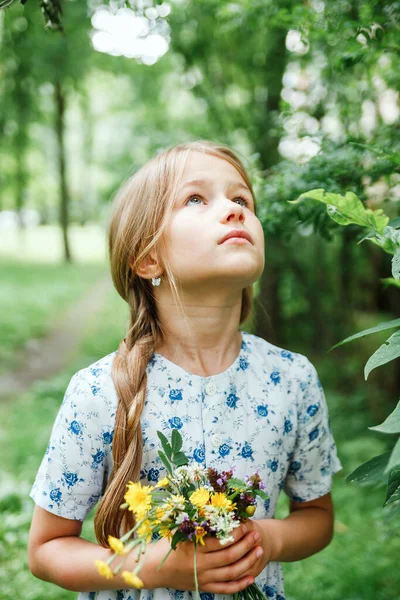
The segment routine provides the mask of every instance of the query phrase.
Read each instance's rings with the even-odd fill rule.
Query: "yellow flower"
[[[168,538],[168,540],[171,540],[172,536],[172,534],[171,530],[167,527],[163,526],[165,527],[161,527],[159,531],[160,535],[164,538]]]
[[[215,507],[220,508],[224,508],[230,511],[233,510],[234,506],[232,503],[232,501],[228,499],[224,493],[217,492],[212,496],[211,500],[211,504]]]
[[[113,577],[113,573],[110,567],[104,562],[99,560],[95,560],[95,566],[97,567],[98,571],[100,574],[108,579],[112,579]]]
[[[150,521],[146,520],[138,527],[137,532],[138,536],[142,538],[146,538],[146,543],[148,543],[151,541],[152,533],[152,526]]]
[[[190,496],[190,500],[192,504],[199,508],[203,507],[204,505],[208,503],[209,499],[209,491],[204,488],[200,488],[197,490]]]
[[[151,507],[152,498],[151,497],[151,486],[143,486],[139,483],[134,483],[130,481],[127,486],[128,490],[125,494],[124,498],[128,505],[129,510],[135,513],[136,518],[143,518],[148,511]]]
[[[164,508],[160,506],[156,507],[156,516],[157,520],[162,520],[160,519],[164,516],[165,512]]]
[[[109,535],[108,538],[108,543],[110,547],[111,550],[117,554],[122,555],[124,554],[125,550],[123,543],[119,539]]]
[[[143,583],[139,577],[133,573],[128,571],[122,571],[122,576],[124,580],[128,585],[139,589],[143,588]]]
[[[196,542],[197,544],[200,540],[200,544],[205,545],[203,538],[206,534],[207,533],[205,529],[203,527],[199,526],[197,526],[195,530]]]
[[[165,477],[160,480],[159,480],[155,486],[156,487],[168,487],[169,483],[169,481],[167,477]]]

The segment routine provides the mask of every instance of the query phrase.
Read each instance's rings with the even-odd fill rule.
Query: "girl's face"
[[[241,289],[257,280],[264,269],[264,236],[261,224],[254,212],[254,204],[252,195],[244,180],[234,166],[227,161],[215,156],[193,151],[189,154],[175,205],[168,219],[164,237],[171,269],[183,288],[187,287],[212,285],[213,289],[226,287],[228,281]],[[222,238],[234,230],[238,230],[249,235],[251,240],[242,239],[231,239],[222,243]]]

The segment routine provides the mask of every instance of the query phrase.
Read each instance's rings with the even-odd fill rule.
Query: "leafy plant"
[[[326,204],[329,217],[337,223],[344,226],[352,224],[367,228],[368,232],[358,243],[367,240],[379,246],[386,252],[392,255],[392,277],[385,280],[385,284],[398,286],[400,279],[400,227],[399,218],[391,221],[382,209],[374,210],[366,208],[356,194],[348,192],[344,195],[327,192],[323,189],[314,189],[300,195],[297,200],[288,202],[294,204],[306,199],[312,199]],[[348,476],[346,481],[358,484],[375,483],[381,478],[382,474],[388,474],[385,506],[400,499],[400,436],[392,451],[373,458],[361,465]],[[400,329],[397,329],[374,353],[368,360],[364,369],[364,375],[366,380],[372,370],[400,357]],[[387,434],[400,434],[400,400],[395,409],[382,424],[368,428]],[[330,350],[370,334],[387,329],[400,327],[400,318],[378,324],[378,325],[350,336],[333,346]]]

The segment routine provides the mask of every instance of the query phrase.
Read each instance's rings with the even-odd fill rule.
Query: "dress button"
[[[214,434],[211,439],[213,446],[218,447],[220,446],[222,441],[220,436],[218,434]]]
[[[217,389],[215,384],[213,383],[208,383],[205,388],[206,394],[209,395],[213,395],[216,393]]]

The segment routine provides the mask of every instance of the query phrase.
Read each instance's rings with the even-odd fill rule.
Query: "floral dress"
[[[239,354],[231,366],[221,373],[206,377],[190,373],[158,353],[154,353],[147,366],[147,390],[141,425],[143,433],[143,455],[140,476],[142,484],[151,485],[166,474],[158,455],[160,444],[156,430],[161,430],[169,438],[173,429],[179,430],[183,438],[183,450],[188,458],[204,466],[226,471],[236,465],[235,476],[242,478],[257,469],[266,486],[267,500],[259,499],[254,519],[274,518],[278,498],[281,490],[295,502],[311,501],[330,492],[333,474],[342,469],[331,430],[325,396],[315,368],[305,356],[278,347],[257,336],[241,331],[242,342]],[[30,494],[35,503],[44,509],[61,517],[83,521],[102,495],[113,464],[112,444],[117,402],[117,394],[111,378],[111,368],[116,351],[74,374],[70,381],[54,424],[49,443]],[[78,600],[188,600],[196,597],[194,592],[159,588],[154,590],[122,590],[79,593]],[[255,580],[270,600],[285,600],[282,569],[280,562],[270,562]],[[232,596],[202,592],[202,600],[231,600]]]

